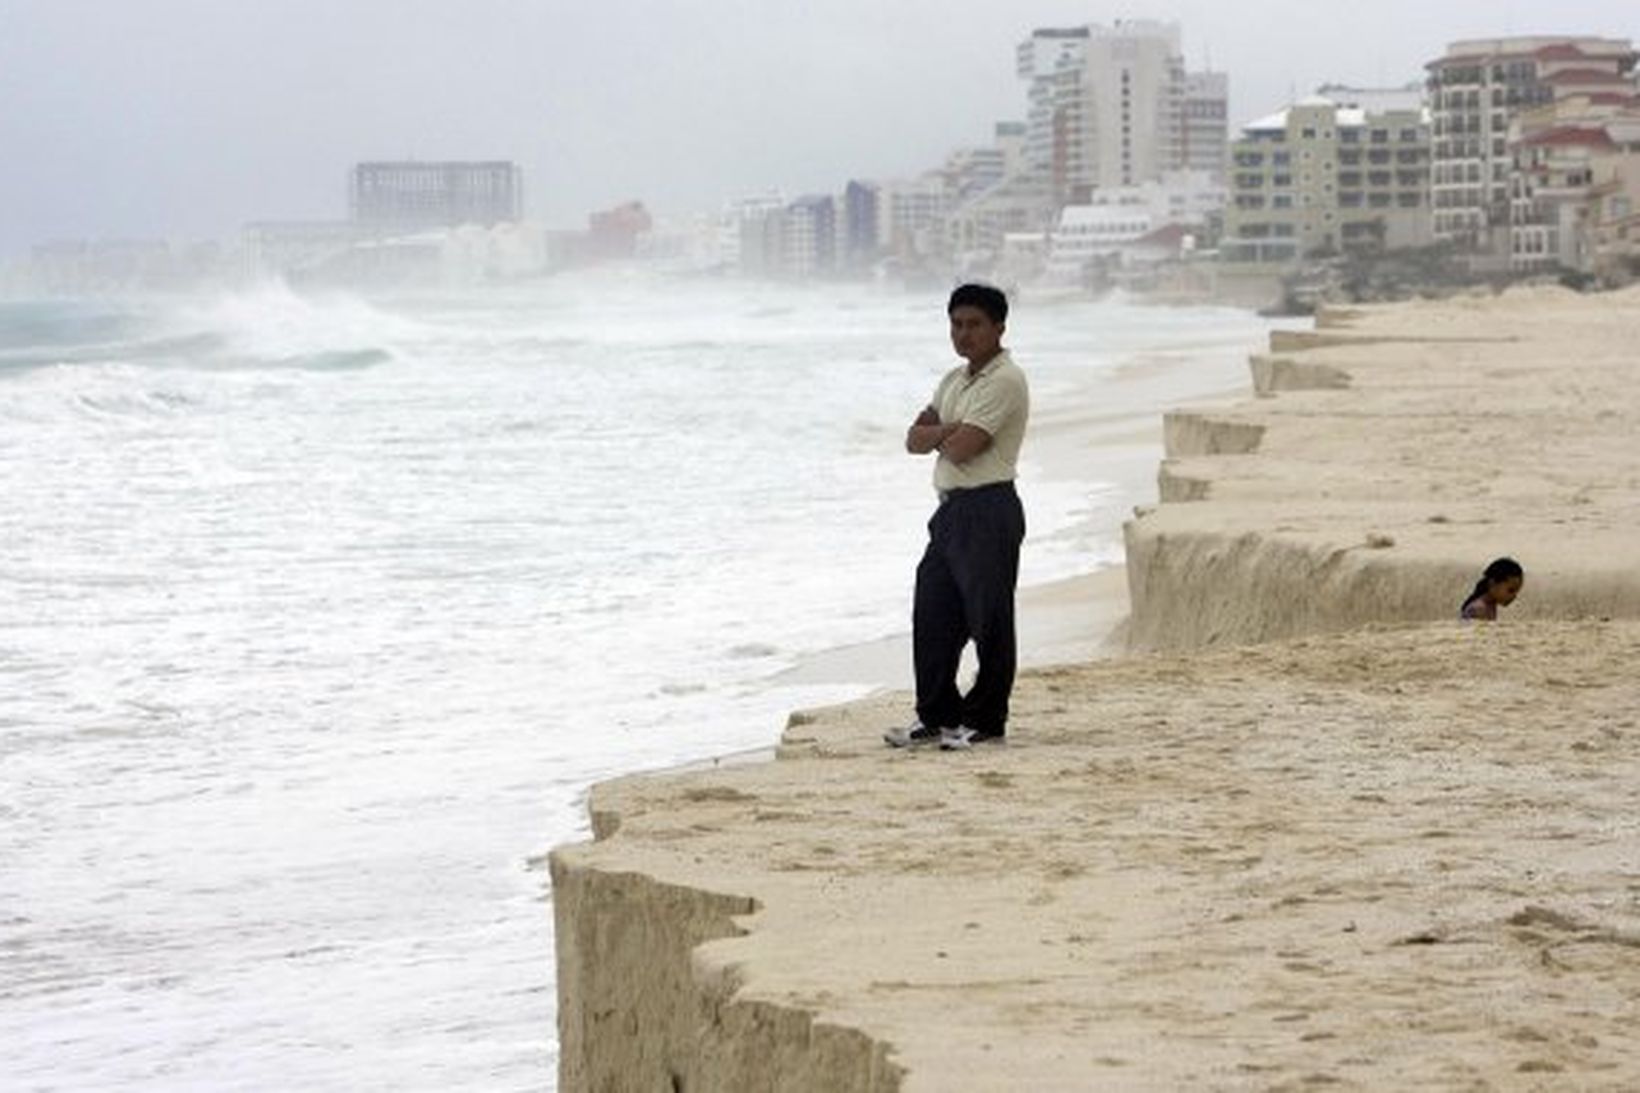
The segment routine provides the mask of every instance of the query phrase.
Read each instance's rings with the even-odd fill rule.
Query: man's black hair
[[[984,311],[994,323],[1001,325],[1005,323],[1008,312],[1008,303],[1005,294],[997,288],[987,285],[969,283],[958,286],[951,294],[948,305],[948,315],[960,306],[971,306]]]

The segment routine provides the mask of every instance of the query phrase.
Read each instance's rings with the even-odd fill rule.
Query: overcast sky
[[[1024,118],[1024,85],[1013,73],[1014,47],[1035,28],[1153,17],[1181,24],[1187,63],[1229,72],[1232,127],[1327,82],[1405,84],[1452,39],[1546,32],[1640,37],[1640,4],[1632,0],[1134,0],[1128,4],[1060,0],[116,0],[0,0],[0,256],[61,236],[226,237],[248,219],[343,218],[349,165],[370,158],[506,158],[523,164],[531,219],[579,226],[589,210],[637,197],[664,215],[714,209],[727,197],[777,186],[789,195],[839,189],[850,177],[904,176],[937,165],[954,146],[985,142],[996,120]]]

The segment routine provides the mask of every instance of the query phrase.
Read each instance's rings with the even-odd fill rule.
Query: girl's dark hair
[[[1523,577],[1523,569],[1517,561],[1508,557],[1500,557],[1491,562],[1485,569],[1482,576],[1461,606],[1460,610],[1489,590],[1492,585],[1514,578]]]

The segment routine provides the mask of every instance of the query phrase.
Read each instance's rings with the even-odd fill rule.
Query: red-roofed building
[[[1598,227],[1604,217],[1620,222],[1630,215],[1623,202],[1630,200],[1626,179],[1640,183],[1640,102],[1597,102],[1592,95],[1569,96],[1518,116],[1511,124],[1508,145],[1512,156],[1509,237],[1510,267],[1517,270],[1556,269],[1595,273],[1603,244]],[[1617,240],[1628,228],[1619,226],[1610,231]]]
[[[1612,98],[1606,106],[1619,106],[1640,91],[1635,82],[1636,52],[1628,39],[1539,36],[1453,42],[1444,56],[1428,63],[1427,92],[1432,126],[1431,201],[1435,239],[1462,243],[1475,252],[1475,265],[1502,269],[1516,264],[1518,208],[1510,127],[1515,118],[1573,96],[1588,98],[1593,91]],[[1578,138],[1562,135],[1548,139],[1578,148]]]
[[[1589,86],[1616,86],[1632,88],[1635,86],[1633,79],[1614,72],[1583,68],[1557,70],[1547,74],[1544,78],[1547,82],[1559,86],[1566,85]]]
[[[1539,132],[1522,139],[1519,143],[1524,147],[1554,146],[1581,147],[1608,149],[1615,146],[1603,127],[1591,126],[1565,125]]]
[[[1559,43],[1542,47],[1534,51],[1533,56],[1540,61],[1580,60],[1590,56],[1581,49],[1575,45],[1567,43]]]

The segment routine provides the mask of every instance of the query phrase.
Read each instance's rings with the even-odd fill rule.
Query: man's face
[[[959,356],[976,366],[985,364],[1000,351],[1000,343],[1006,325],[994,322],[984,310],[970,305],[960,305],[950,311],[950,333],[952,345]]]

